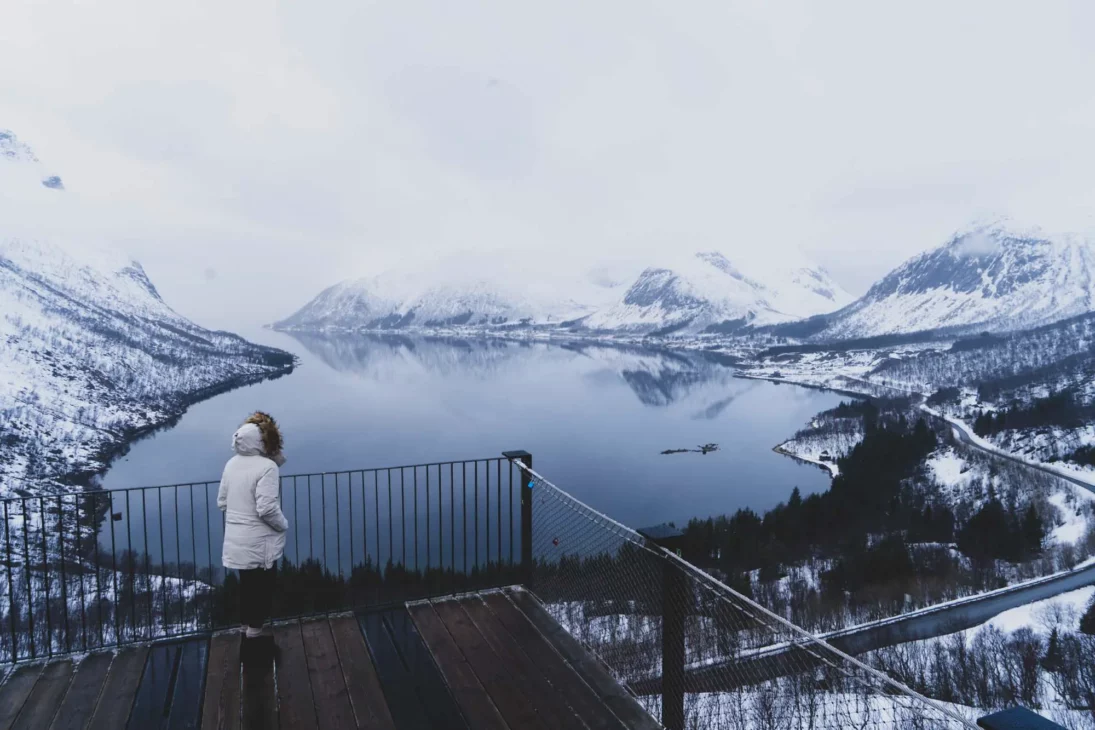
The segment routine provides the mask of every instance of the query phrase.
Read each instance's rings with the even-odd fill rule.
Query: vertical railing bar
[[[376,536],[377,556],[376,567],[379,580],[381,569],[381,554],[379,513],[379,481],[378,470],[373,470],[374,478],[374,513],[376,521]]]
[[[365,482],[365,478],[366,470],[360,471],[362,509],[363,547],[363,559],[362,584],[366,585],[369,563],[368,549],[367,512],[367,490]]]
[[[413,473],[413,491],[414,503],[413,507],[414,511],[414,548],[415,570],[417,574],[419,570],[418,541],[418,485],[417,466],[412,467]]]
[[[294,512],[294,522],[292,526],[294,537],[294,560],[299,568],[300,563],[299,546],[299,536],[300,530],[298,508],[298,486],[297,477],[293,476]]]
[[[441,498],[441,483],[444,477],[441,476],[441,465],[437,464],[437,566],[440,571],[441,577],[445,576],[445,502]],[[438,587],[442,586],[439,578],[438,580]]]
[[[143,549],[145,553],[145,582],[148,589],[148,621],[147,625],[148,629],[148,638],[152,638],[152,625],[153,617],[152,613],[153,597],[151,582],[151,575],[150,556],[147,532],[147,490],[141,490],[142,504],[142,517]]]
[[[454,495],[455,467],[454,463],[450,462],[450,561],[450,568],[453,590],[455,591],[456,587],[455,570],[455,506]]]
[[[129,554],[129,560],[130,604],[131,624],[132,638],[136,638],[137,629],[136,610],[136,596],[135,573],[135,552],[132,546],[132,517],[130,499],[130,494],[131,490],[125,489],[126,503],[125,517],[127,530],[127,551]]]
[[[185,615],[184,588],[185,582],[182,571],[181,546],[181,538],[179,524],[179,504],[178,499],[179,487],[173,487],[175,506],[176,552],[177,588],[179,596],[179,612],[178,617],[181,630],[185,631]]]
[[[67,572],[65,564],[65,558],[64,545],[65,539],[63,519],[63,498],[58,495],[57,500],[58,520],[58,538],[61,572],[61,587],[63,626],[65,653],[71,652],[71,640],[69,628],[69,615],[67,597]]]
[[[513,480],[514,466],[511,460],[508,465],[509,467],[509,548],[510,565],[512,566],[514,562],[513,557]]]
[[[353,512],[352,497],[353,493],[352,476],[352,472],[347,472],[348,480],[349,518],[348,519],[349,529],[350,551],[350,600],[351,606],[356,604],[354,591],[355,589],[353,577],[354,561]]]
[[[402,566],[405,571],[407,567],[406,549],[405,508],[405,469],[400,467],[401,476],[400,477],[401,503],[401,532],[402,554]]]
[[[367,490],[365,482],[366,469],[359,472],[360,477],[362,510],[363,556],[362,565],[363,569],[362,574],[362,583],[367,580],[369,562],[368,549],[367,510]]]
[[[7,585],[8,590],[9,619],[11,639],[11,663],[18,662],[18,645],[16,627],[16,606],[13,595],[13,563],[11,555],[11,542],[10,537],[11,523],[9,517],[9,502],[4,500],[4,526],[8,575]],[[28,570],[28,566],[24,565],[24,571]]]
[[[53,645],[51,606],[51,595],[49,579],[49,561],[47,547],[47,534],[46,521],[44,509],[44,500],[40,496],[39,503],[42,538],[43,571],[45,590],[45,604],[46,626],[47,648],[47,656],[52,658],[53,652]]]
[[[439,573],[437,585],[439,590],[441,590],[441,582],[445,576],[445,503],[441,498],[441,465],[437,464],[437,566]],[[426,467],[426,471],[429,472],[429,467]]]
[[[490,549],[491,545],[490,524],[491,506],[490,483],[490,464],[489,460],[484,460],[485,484],[485,526],[484,526],[486,549],[486,562],[485,569],[489,572],[491,566]]]
[[[99,630],[99,642],[98,647],[102,649],[105,643],[102,610],[102,595],[101,576],[100,571],[102,567],[101,562],[101,554],[99,536],[98,538],[97,530],[94,538],[95,552],[95,558],[94,562],[95,568],[96,589],[97,607],[96,614],[98,618]],[[92,510],[92,516],[97,515],[98,493],[95,493],[93,497],[94,503]],[[110,519],[112,524],[112,515],[109,515]]]
[[[88,642],[87,637],[86,614],[86,594],[84,584],[83,561],[83,556],[81,547],[82,539],[79,504],[79,495],[74,493],[73,498],[75,509],[76,541],[76,552],[78,573],[80,585],[81,627],[82,650],[86,651]]]
[[[313,500],[312,485],[312,475],[307,475],[308,503],[309,542],[309,560],[314,560],[314,552],[313,547],[314,543],[313,526],[313,515],[312,504]]]
[[[167,621],[166,569],[165,562],[165,548],[162,513],[162,488],[157,488],[158,518],[161,547],[160,564],[161,592],[161,606],[162,610],[161,625],[164,634],[168,634]]]
[[[194,626],[197,630],[198,624],[197,577],[196,536],[194,510],[194,484],[190,484],[188,489],[190,506],[189,510],[191,525],[190,538],[192,550],[192,567],[193,575],[191,579],[194,585],[195,590],[194,613]]]
[[[388,562],[394,564],[395,562],[395,543],[392,542],[395,535],[395,524],[392,520],[392,470],[388,470]]]
[[[204,483],[205,501],[205,506],[207,541],[207,559],[209,570],[209,578],[211,587],[215,586],[216,581],[213,569],[211,542],[211,532],[214,519],[211,510],[209,495],[209,490],[210,482]],[[209,622],[211,628],[214,624],[214,619],[213,612],[209,611]]]
[[[325,575],[329,573],[329,566],[327,544],[326,521],[326,498],[325,500],[326,492],[326,473],[320,475],[321,481],[321,503],[322,525],[323,557],[323,571]]]
[[[334,473],[335,481],[335,500],[336,540],[336,559],[338,566],[339,573],[338,574],[341,582],[343,575],[341,560],[341,532],[340,527],[341,523],[340,514],[340,503],[339,472]]]
[[[113,595],[112,602],[113,606],[114,630],[116,646],[120,645],[120,605],[118,588],[117,559],[113,504],[114,493],[110,493],[110,500],[111,553],[112,563],[112,573]]]
[[[462,552],[464,577],[466,582],[468,571],[467,556],[467,522],[466,517],[467,509],[466,486],[466,462],[462,462],[462,537],[463,547]]]
[[[28,525],[29,521],[28,514],[27,501],[25,497],[22,500],[22,509],[24,540],[24,570],[27,579],[28,597],[28,618],[30,639],[31,659],[36,658],[36,643],[34,627],[33,591],[30,560],[29,559],[29,538]]]
[[[428,575],[432,559],[431,550],[431,542],[430,519],[431,507],[430,484],[430,471],[428,465],[424,467],[426,482],[425,486],[426,504],[426,512],[425,516],[426,520],[425,530],[426,536],[426,565],[425,570]]]
[[[478,570],[479,566],[479,512],[478,471],[478,459],[474,463],[474,554],[475,558],[474,563],[474,570]]]
[[[498,568],[501,570],[502,564],[502,518],[501,487],[501,459],[496,459],[496,475],[497,527],[498,532],[497,541],[498,546],[497,559]]]

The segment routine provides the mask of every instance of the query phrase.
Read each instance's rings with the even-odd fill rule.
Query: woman
[[[234,433],[232,445],[236,454],[228,462],[224,470],[218,495],[218,505],[225,514],[225,529],[222,555],[224,567],[238,571],[240,579],[240,616],[245,635],[244,647],[251,656],[257,643],[272,650],[272,636],[262,630],[270,616],[275,582],[276,565],[283,555],[288,523],[279,505],[280,467],[285,461],[282,452],[282,438],[276,422],[269,415],[260,412],[253,415]]]

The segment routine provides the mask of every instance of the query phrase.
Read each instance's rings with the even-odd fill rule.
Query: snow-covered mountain
[[[273,326],[277,329],[301,331],[411,329],[455,326],[486,327],[523,324],[556,325],[583,317],[619,296],[624,280],[601,268],[582,275],[561,271],[558,265],[546,266],[503,253],[494,255],[472,254],[444,258],[434,262],[415,262],[414,266],[370,277],[345,281],[327,289],[293,315]]]
[[[139,432],[170,422],[191,403],[235,385],[266,378],[293,368],[293,357],[278,350],[254,345],[230,333],[207,331],[177,314],[164,302],[140,265],[107,244],[29,236],[37,223],[15,207],[5,207],[0,224],[0,394],[0,498],[15,493],[39,493],[64,486],[103,469],[114,454]],[[52,176],[42,176],[33,153],[9,132],[0,133],[0,194],[30,200],[59,216],[66,213],[63,185],[49,183]]]
[[[732,331],[746,326],[783,322],[837,309],[852,300],[823,270],[785,255],[756,263],[745,273],[719,252],[706,252],[647,267],[618,262],[552,274],[542,267],[463,258],[420,269],[343,282],[326,290],[294,315],[274,325],[278,329],[297,331],[407,329],[459,326],[487,328],[512,325],[563,326],[576,330],[642,333],[677,331]]]
[[[1049,235],[1036,229],[1023,230],[1002,220],[991,224],[975,226],[956,234],[945,245],[911,259],[878,282],[863,297],[846,308],[814,322],[814,339],[842,339],[946,328],[997,332],[1033,327],[1095,310],[1095,239],[1076,234]]]
[[[754,262],[746,270],[733,264],[728,257],[718,252],[701,252],[666,265],[646,268],[618,302],[583,319],[580,325],[591,330],[642,332],[733,332],[747,327],[785,322],[839,309],[853,299],[823,270],[787,252]]]

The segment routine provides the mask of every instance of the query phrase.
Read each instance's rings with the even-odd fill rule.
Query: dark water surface
[[[807,494],[827,488],[829,479],[822,471],[771,452],[772,447],[790,436],[818,412],[838,404],[841,396],[798,387],[736,378],[733,369],[706,355],[592,345],[520,344],[496,340],[455,340],[390,337],[318,338],[262,331],[251,338],[297,353],[302,364],[293,375],[224,394],[192,407],[176,426],[138,443],[101,480],[106,489],[217,481],[230,452],[231,434],[252,410],[266,410],[278,419],[285,435],[287,460],[282,475],[344,471],[440,461],[495,458],[506,450],[525,449],[533,454],[537,471],[566,491],[621,522],[636,527],[732,512],[743,506],[762,511],[786,499],[795,486]],[[117,495],[113,508],[126,514],[114,525],[116,545],[143,546],[146,528],[152,559],[174,560],[175,546],[159,551],[157,538],[180,543],[179,558],[195,552],[196,562],[219,562],[219,524],[204,533],[201,522],[220,522],[205,495],[213,486],[130,494],[128,510]],[[313,522],[334,510],[354,510],[354,505],[332,500],[331,477],[317,490],[310,488]],[[711,454],[660,455],[667,448],[692,448],[713,441],[722,449]],[[300,496],[285,510],[300,523]],[[373,501],[368,485],[354,477],[365,501]],[[382,504],[362,518],[384,515]],[[194,543],[212,543],[212,551],[195,548]],[[142,510],[153,524],[140,524]],[[159,530],[161,517],[170,527]],[[296,550],[290,537],[290,558]]]

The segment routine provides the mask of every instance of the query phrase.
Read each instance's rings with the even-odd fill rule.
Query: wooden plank
[[[169,730],[198,730],[202,720],[202,693],[206,677],[210,643],[207,639],[198,639],[185,642],[182,648],[175,682],[172,690],[168,724]]]
[[[280,727],[295,730],[304,730],[318,727],[313,692],[310,681],[302,637],[299,622],[277,626],[274,630],[275,642],[280,652],[277,664],[277,688],[279,699],[279,717]]]
[[[74,668],[72,662],[65,660],[46,666],[29,696],[13,727],[17,730],[38,730],[49,726],[57,711],[72,679]]]
[[[274,659],[272,655],[261,661],[256,657],[243,662],[242,677],[242,727],[246,730],[271,730],[279,726],[279,720],[277,704],[277,692],[274,675]]]
[[[408,612],[404,608],[385,613],[385,623],[391,634],[393,642],[401,659],[413,678],[418,696],[431,723],[431,727],[447,730],[469,730],[459,707],[445,683],[429,650],[418,633]]]
[[[359,727],[380,730],[395,730],[395,725],[388,708],[380,682],[357,621],[354,617],[345,616],[331,619],[330,626],[350,700]]]
[[[87,725],[99,702],[105,680],[114,657],[113,652],[92,655],[84,659],[78,666],[50,730],[83,730]]]
[[[619,730],[624,727],[593,690],[563,659],[517,607],[502,593],[492,593],[484,596],[484,602],[529,657],[566,699],[568,704],[591,730]]]
[[[237,631],[214,636],[210,644],[201,727],[205,730],[238,730],[240,723],[240,647],[241,637]]]
[[[147,646],[119,651],[110,667],[104,684],[102,697],[88,726],[91,730],[115,730],[125,727],[137,693],[148,654]]]
[[[546,727],[561,730],[586,726],[569,707],[565,698],[546,678],[541,671],[527,656],[482,600],[476,597],[462,599],[458,604],[500,659],[504,668],[521,688],[522,692],[529,700]]]
[[[415,679],[401,659],[388,629],[385,624],[383,612],[373,612],[362,615],[359,619],[364,636],[374,661],[378,677],[382,685],[388,708],[396,726],[401,730],[426,730],[430,728],[430,722],[418,695]]]
[[[620,686],[601,663],[591,655],[549,615],[534,597],[526,591],[507,591],[508,596],[545,638],[597,694],[623,724],[631,730],[661,730],[662,726],[653,719],[636,699]]]
[[[460,607],[455,601],[441,601],[433,604],[436,613],[445,625],[456,644],[502,716],[511,727],[545,729],[546,725],[521,687],[517,678],[511,675],[500,658]]]
[[[0,730],[9,730],[19,714],[43,671],[43,665],[30,665],[15,669],[0,688]]]
[[[324,620],[302,622],[301,630],[307,663],[319,724],[323,729],[340,730],[356,730],[357,723],[350,701],[345,679],[339,664],[338,653],[333,640],[328,622]]]
[[[129,717],[129,726],[133,728],[159,728],[168,715],[170,696],[182,648],[180,644],[174,642],[169,644],[161,644],[150,647],[144,668]]]
[[[508,726],[470,665],[430,603],[421,603],[407,607],[419,633],[430,651],[440,671],[461,708],[469,725],[474,728],[506,729]]]

